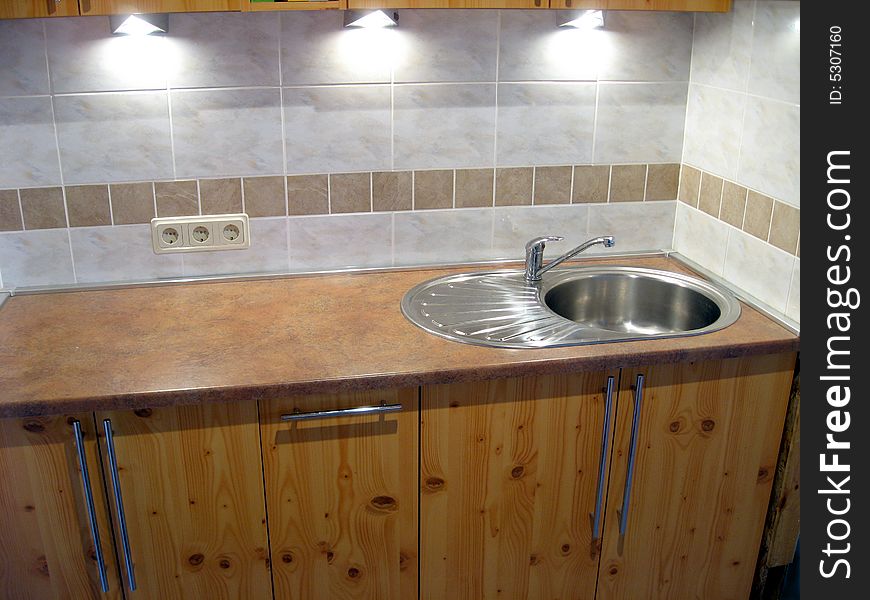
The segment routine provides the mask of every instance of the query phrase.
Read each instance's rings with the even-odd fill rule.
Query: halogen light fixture
[[[582,12],[574,18],[566,22],[560,24],[560,27],[568,27],[583,30],[599,29],[604,28],[605,22],[604,11],[600,10],[587,10]]]
[[[156,34],[165,34],[168,30],[168,14],[132,14],[130,15],[118,15],[110,16],[110,25],[111,31],[114,35],[141,36]]]
[[[344,12],[344,27],[351,28],[369,28],[374,29],[379,28],[394,27],[398,26],[398,12],[390,10],[380,10],[366,11],[350,10]]]

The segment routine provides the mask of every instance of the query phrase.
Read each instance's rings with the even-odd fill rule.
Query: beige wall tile
[[[699,190],[701,179],[701,173],[699,170],[684,164],[681,169],[679,193],[677,198],[681,201],[693,207],[697,208],[699,199]]]
[[[290,215],[304,215],[329,214],[328,183],[328,175],[308,175],[290,176],[286,177],[287,185],[288,211]]]
[[[493,169],[464,169],[456,171],[456,177],[455,204],[456,208],[493,206]]]
[[[358,213],[371,211],[371,173],[343,173],[343,174],[330,174],[330,199],[331,213]]]
[[[269,176],[265,177],[250,177],[243,180],[245,204],[245,212],[251,217],[282,216],[286,214],[284,177],[279,176]]]
[[[60,187],[21,189],[20,193],[25,229],[31,230],[67,227],[67,221],[64,207],[63,192]]]
[[[200,191],[200,199],[202,214],[229,214],[242,212],[241,178],[222,178],[220,179],[203,179],[199,181]]]
[[[22,223],[17,190],[0,190],[0,231],[13,231],[22,229]]]
[[[66,198],[69,223],[71,227],[112,225],[109,204],[108,185],[84,185],[82,186],[66,186]]]
[[[747,198],[747,204],[743,226],[743,230],[756,237],[766,241],[768,238],[774,201],[773,199],[753,191],[749,191]]]
[[[500,206],[511,206],[532,205],[533,168],[529,167],[517,167],[515,168],[496,168],[495,187],[495,205]]]
[[[720,210],[722,195],[723,183],[723,179],[712,175],[708,173],[703,173],[702,177],[699,197],[698,208],[704,212],[718,219]]]
[[[434,170],[430,171],[414,171],[414,210],[453,208],[453,184],[454,174],[452,170]]]
[[[155,182],[155,193],[158,217],[200,215],[197,185],[196,180],[187,180],[183,181]]]
[[[558,166],[556,167],[536,167],[534,181],[534,205],[560,204],[570,204],[571,198],[572,166]]]
[[[797,254],[798,239],[800,230],[800,210],[784,203],[778,201],[774,203],[769,239],[769,243],[783,250],[792,254]]]
[[[410,210],[412,206],[412,174],[409,170],[400,172],[376,172],[372,174],[372,206],[374,211],[387,211]]]
[[[724,181],[721,209],[719,217],[721,220],[738,228],[742,228],[746,202],[747,188],[728,181]]]
[[[114,220],[115,225],[123,224],[148,223],[154,216],[154,200],[152,183],[133,183],[129,184],[110,184],[111,201]]]
[[[644,198],[644,193],[647,165],[613,165],[611,173],[609,202],[642,201]]]
[[[597,166],[575,166],[573,176],[573,190],[572,203],[606,203],[608,200],[608,195],[610,175],[610,167],[607,165],[599,165]]]
[[[680,164],[649,164],[648,169],[645,201],[664,201],[677,199],[679,185],[680,169]]]

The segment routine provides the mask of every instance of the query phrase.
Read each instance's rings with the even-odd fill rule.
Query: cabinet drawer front
[[[418,388],[268,399],[260,402],[261,434],[275,592],[275,598],[314,599],[354,598],[401,599],[417,597]],[[318,418],[286,420],[286,415],[309,415],[316,412],[399,405],[401,409],[378,413],[323,415]]]

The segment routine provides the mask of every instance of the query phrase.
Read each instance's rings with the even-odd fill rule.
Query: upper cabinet
[[[385,8],[400,9],[446,9],[450,8],[495,9],[499,8],[518,9],[549,8],[551,0],[348,0],[348,8],[353,9]]]
[[[239,11],[243,1],[247,4],[247,0],[79,0],[82,15],[101,15],[143,13],[207,12],[216,11]],[[75,5],[75,0],[70,0],[71,4]],[[77,14],[76,11],[68,14]]]
[[[0,19],[27,18],[65,16],[75,16],[79,14],[78,0],[5,0],[0,3]]]
[[[549,8],[560,9],[590,9],[623,10],[674,11],[714,12],[729,12],[733,0],[549,0]]]

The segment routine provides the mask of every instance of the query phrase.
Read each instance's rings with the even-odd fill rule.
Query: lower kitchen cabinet
[[[397,600],[417,598],[418,456],[418,388],[268,399],[260,402],[262,448],[271,548],[275,599],[310,600],[366,599]],[[346,412],[364,407],[362,411]]]
[[[478,600],[486,598],[527,599],[590,599],[594,597],[599,557],[595,518],[602,525],[608,453],[602,451],[603,438],[609,427],[612,393],[618,372],[594,373],[519,378],[423,387],[421,411],[421,598],[432,600]]]

